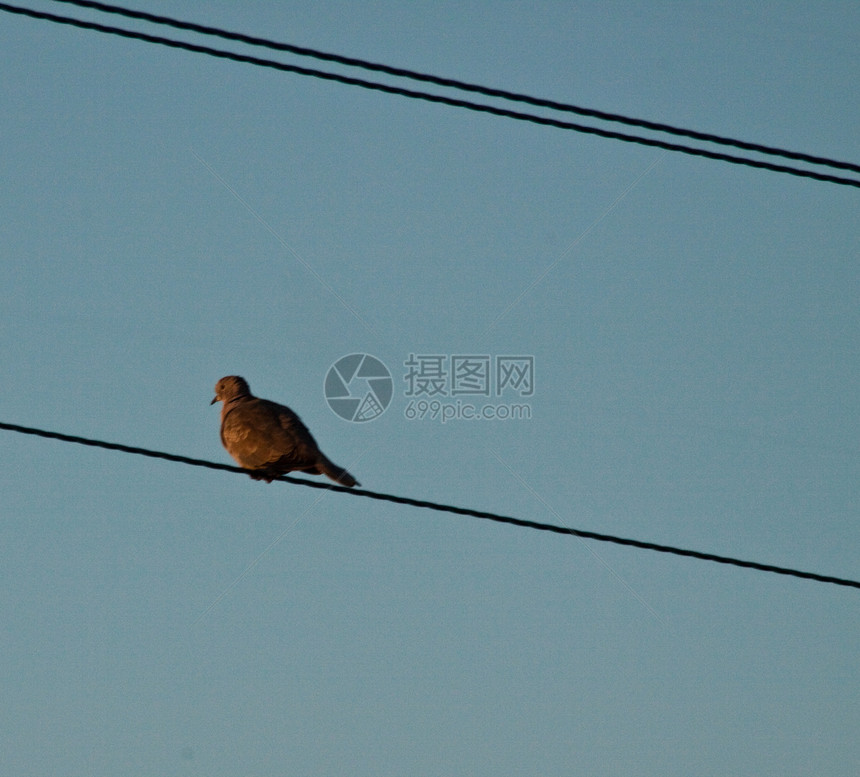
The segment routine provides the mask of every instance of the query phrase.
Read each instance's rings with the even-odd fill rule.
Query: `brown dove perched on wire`
[[[290,408],[252,395],[247,382],[240,376],[228,376],[219,380],[215,387],[215,396],[211,403],[222,401],[220,436],[225,449],[240,466],[253,472],[249,473],[252,478],[269,482],[279,475],[299,470],[314,475],[324,474],[341,485],[349,487],[360,485],[348,471],[336,465],[323,454],[308,429]]]

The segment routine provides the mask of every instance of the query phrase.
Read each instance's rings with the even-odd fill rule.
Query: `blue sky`
[[[0,420],[227,463],[210,400],[218,377],[242,374],[256,393],[296,409],[329,456],[374,490],[857,579],[860,287],[857,190],[429,104],[4,14],[0,28],[0,254],[4,280],[0,321],[4,390]],[[848,589],[555,535],[4,432],[0,542],[0,770],[3,774],[302,775],[692,774],[855,775],[860,768],[857,592]],[[857,163],[860,8],[854,3],[290,3],[147,3],[133,7],[327,51]],[[531,357],[534,392],[474,398],[478,407],[527,403],[530,419],[409,419],[405,362],[412,356]],[[394,396],[381,417],[350,424],[329,409],[322,386],[331,365],[352,353],[374,354],[392,372]],[[181,34],[103,16],[99,21],[179,38]],[[96,18],[58,3],[21,1],[29,7]]]

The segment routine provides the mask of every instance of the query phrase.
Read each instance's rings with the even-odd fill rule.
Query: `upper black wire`
[[[353,488],[287,476],[279,476],[276,480],[318,489],[330,490],[371,499],[481,519],[528,528],[632,547],[782,575],[860,589],[860,581],[825,575],[660,544],[511,517],[489,512],[361,489]],[[137,447],[0,422],[0,429],[51,439],[122,452],[217,470],[247,474],[251,471],[239,467]]]
[[[443,96],[396,87],[346,76],[288,64],[138,32],[0,3],[0,10],[39,19],[142,41],[234,61],[241,62],[383,92],[509,118],[662,149],[805,178],[860,188],[860,180],[836,176],[682,145],[558,120]]]
[[[860,172],[860,165],[697,131],[541,98],[396,67],[229,31],[218,28],[89,0],[53,0],[60,3],[91,9],[220,38],[367,70],[483,95],[598,119],[737,148],[838,169]]]

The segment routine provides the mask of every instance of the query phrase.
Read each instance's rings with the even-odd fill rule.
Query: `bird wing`
[[[249,398],[228,411],[223,420],[221,432],[222,441],[230,454],[244,467],[251,469],[263,468],[277,464],[289,465],[293,469],[315,464],[319,454],[313,437],[298,417],[290,408],[260,398]]]

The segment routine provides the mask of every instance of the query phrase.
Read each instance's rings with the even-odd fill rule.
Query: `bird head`
[[[210,404],[213,404],[219,401],[228,402],[239,397],[246,396],[250,396],[250,391],[249,386],[245,379],[239,376],[227,376],[220,379],[215,386],[215,395]]]

